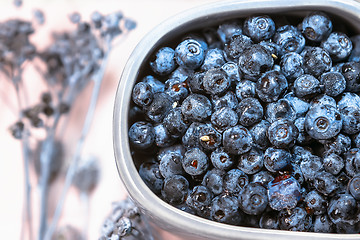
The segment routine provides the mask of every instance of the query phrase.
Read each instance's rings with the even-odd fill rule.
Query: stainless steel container
[[[114,147],[117,166],[121,178],[130,195],[144,213],[149,222],[156,228],[160,228],[172,235],[182,239],[226,239],[230,240],[235,239],[319,239],[360,239],[360,235],[328,234],[295,232],[241,227],[223,224],[208,220],[189,214],[175,208],[158,198],[145,184],[140,177],[133,161],[141,161],[141,159],[132,159],[128,138],[128,116],[132,89],[140,73],[145,69],[145,65],[151,53],[164,43],[168,43],[187,32],[217,23],[226,19],[243,17],[258,13],[304,16],[310,11],[321,10],[339,18],[353,27],[354,32],[360,33],[360,3],[353,0],[233,0],[231,1],[220,1],[216,3],[205,5],[182,13],[164,22],[150,32],[138,45],[127,62],[118,87],[115,101],[113,126],[114,134]]]

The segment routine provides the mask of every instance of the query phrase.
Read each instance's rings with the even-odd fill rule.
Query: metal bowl
[[[310,11],[318,10],[325,11],[333,17],[340,19],[354,30],[354,33],[360,33],[360,3],[353,0],[233,0],[231,1],[221,1],[189,10],[164,22],[151,31],[137,46],[130,57],[123,72],[117,91],[114,110],[113,127],[114,133],[113,138],[116,161],[119,174],[129,194],[143,212],[152,227],[168,232],[167,239],[171,236],[177,236],[177,239],[226,239],[230,240],[237,239],[309,239],[359,239],[359,234],[329,234],[296,232],[234,226],[207,220],[187,213],[177,209],[168,204],[155,195],[145,184],[140,177],[136,168],[143,159],[133,159],[128,139],[129,113],[132,89],[137,80],[149,69],[146,65],[151,54],[162,45],[171,43],[173,39],[179,38],[184,34],[194,30],[213,25],[227,19],[245,17],[252,14],[260,14],[305,16]]]

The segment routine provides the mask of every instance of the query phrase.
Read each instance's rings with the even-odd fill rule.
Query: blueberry
[[[232,157],[222,148],[217,148],[211,153],[210,158],[211,161],[213,166],[221,170],[227,170],[231,168],[234,164],[234,161]]]
[[[211,95],[220,95],[224,93],[230,86],[231,82],[228,76],[225,71],[221,68],[213,68],[206,71],[206,72],[203,78],[203,87],[206,92]]]
[[[240,73],[237,64],[234,62],[225,62],[221,67],[226,73],[232,82],[236,83],[240,81],[241,75],[241,71]]]
[[[295,52],[289,52],[282,56],[281,59],[280,63],[281,71],[287,79],[292,80],[297,78],[304,74],[303,63],[303,57],[299,54]]]
[[[271,147],[265,151],[264,156],[264,165],[268,171],[272,172],[276,172],[282,170],[290,164],[292,156],[289,152],[283,149],[279,149]]]
[[[163,120],[163,124],[170,134],[175,137],[181,137],[186,131],[188,127],[188,123],[185,121],[181,112],[181,108],[179,107],[177,107],[173,109],[169,111],[169,112]]]
[[[165,90],[164,92],[169,95],[172,99],[173,101],[177,101],[178,102],[184,100],[189,94],[189,90],[188,92],[187,86],[185,82],[181,82],[179,78],[169,78],[165,83]]]
[[[304,18],[301,24],[301,29],[303,34],[308,40],[316,42],[319,42],[327,38],[331,32],[333,27],[332,23],[330,19],[325,13],[321,12],[313,12]]]
[[[214,127],[220,132],[222,132],[226,130],[226,129],[230,127],[234,127],[238,122],[238,115],[235,111],[230,108],[226,107],[224,107],[217,110],[212,114],[211,118],[211,122]]]
[[[307,212],[311,215],[319,215],[323,214],[327,212],[327,205],[328,205],[326,197],[325,197],[315,190],[311,191],[306,195],[306,196],[304,200],[305,204],[305,208]]]
[[[204,127],[200,128],[199,133],[199,141],[201,146],[206,150],[213,150],[219,147],[221,143],[222,139],[222,134],[217,131],[211,124],[206,124]]]
[[[190,79],[193,74],[194,74],[194,70],[192,69],[187,68],[182,66],[180,66],[174,70],[171,74],[169,78],[170,79],[179,79],[180,82],[185,82]]]
[[[305,46],[305,39],[302,35],[300,31],[295,27],[290,25],[285,25],[280,27],[279,27],[276,31],[273,37],[274,42],[280,46],[279,51],[279,55],[281,56],[287,53],[292,52],[300,53],[304,48]]]
[[[239,125],[237,125],[226,130],[223,134],[223,143],[224,149],[230,153],[231,154],[239,155],[249,151],[253,142],[251,133],[244,127]]]
[[[236,109],[238,105],[238,101],[234,92],[230,91],[227,91],[223,96],[219,96],[215,95],[211,96],[211,100],[213,107],[214,111],[216,111],[224,107],[226,107],[230,108],[234,110]]]
[[[239,120],[238,120],[240,124],[247,127],[253,125],[261,120],[263,116],[263,108],[259,101],[255,98],[244,98],[239,104],[237,109],[238,117],[239,115]]]
[[[313,76],[309,74],[304,74],[297,78],[294,83],[294,92],[296,96],[300,98],[305,97],[311,97],[321,92],[320,86],[320,82]]]
[[[242,28],[238,21],[227,21],[220,24],[217,30],[217,33],[222,43],[224,43],[228,42],[231,38],[233,36],[242,34]]]
[[[226,54],[226,58],[230,61],[235,61],[243,54],[244,50],[251,46],[253,44],[252,40],[248,36],[241,34],[236,34],[238,35],[233,35],[227,42],[224,46],[224,50]]]
[[[336,225],[340,225],[344,224],[343,227],[346,227],[347,224],[352,225],[358,225],[359,219],[359,208],[357,203],[355,199],[349,194],[341,194],[331,199],[328,209],[328,215],[331,221]],[[346,229],[342,229],[345,230],[346,232]]]
[[[135,148],[140,149],[146,149],[152,146],[155,140],[155,134],[153,125],[147,122],[141,121],[135,123],[130,127],[129,132],[129,138],[130,142]]]
[[[192,190],[188,196],[186,200],[186,204],[195,211],[198,215],[203,216],[203,215],[207,210],[210,205],[213,198],[213,195],[209,189],[205,186],[201,185],[196,185]]]
[[[278,100],[285,92],[287,90],[288,84],[287,80],[284,75],[277,71],[268,71],[259,78],[256,84],[256,94],[257,92],[259,98],[264,102],[273,102]]]
[[[264,163],[263,156],[264,152],[256,148],[253,148],[248,152],[239,156],[237,168],[241,170],[247,174],[253,174],[259,172],[262,168]]]
[[[300,190],[300,185],[295,178],[288,175],[284,175],[276,178],[268,183],[268,189],[267,194],[269,201],[269,206],[273,209],[279,211],[286,209],[290,209],[295,208],[297,204],[301,197]]]
[[[154,122],[156,123],[160,123],[167,114],[172,108],[173,101],[172,100],[170,96],[164,93],[156,93],[158,94],[154,94],[154,98],[150,105],[149,106],[145,108],[145,112],[148,118]]]
[[[199,142],[200,134],[200,129],[206,126],[206,124],[199,123],[197,122],[193,122],[186,131],[182,138],[182,142],[183,146],[187,149],[193,148],[194,147],[201,148],[200,141]]]
[[[356,148],[360,148],[360,133],[358,133],[354,135],[353,138],[353,143]]]
[[[317,215],[314,221],[314,232],[323,233],[333,233],[334,231],[334,225],[326,214],[322,215]]]
[[[165,178],[169,177],[173,175],[182,175],[184,172],[181,162],[183,157],[179,152],[173,151],[167,151],[167,152],[163,154],[158,156],[159,164],[159,170],[162,176]]]
[[[210,116],[212,112],[211,110],[212,106],[210,100],[206,97],[204,95],[196,94],[190,94],[183,102],[181,106],[182,113],[186,120],[192,121],[196,121],[201,122],[205,120]]]
[[[346,81],[344,77],[341,73],[337,72],[326,72],[321,75],[320,80],[321,85],[323,85],[324,93],[330,96],[335,97],[341,94],[345,90],[346,86]]]
[[[340,73],[342,73],[346,80],[346,91],[353,92],[359,92],[360,90],[360,85],[359,81],[360,75],[360,63],[358,62],[345,62],[340,69]]]
[[[201,184],[207,187],[214,195],[218,195],[222,193],[224,189],[224,183],[223,179],[225,174],[225,171],[218,169],[214,168],[206,173],[203,178],[203,180]]]
[[[180,204],[184,203],[188,194],[189,188],[189,183],[187,179],[181,175],[173,175],[166,178],[165,178],[163,187],[161,191],[162,196],[165,201],[171,204]]]
[[[263,47],[269,51],[274,59],[275,60],[277,60],[279,55],[280,47],[279,45],[274,42],[270,39],[268,40],[259,42],[259,45],[263,46]]]
[[[348,189],[351,194],[356,200],[360,200],[360,175],[358,174],[351,179],[348,184]]]
[[[248,175],[247,175],[242,171],[238,169],[231,169],[225,174],[224,179],[224,184],[225,192],[227,192],[231,194],[236,194],[240,193],[245,186],[248,185],[249,181]]]
[[[154,94],[152,91],[152,89],[149,84],[142,82],[138,82],[134,87],[132,93],[132,99],[134,102],[136,104],[141,107],[149,106],[153,100],[154,96]]]
[[[244,34],[248,35],[255,42],[260,42],[260,41],[269,39],[274,35],[275,31],[275,24],[273,20],[268,16],[267,15],[264,15],[260,16],[252,16],[245,19],[243,29]]]
[[[324,156],[323,161],[324,169],[328,172],[334,175],[336,175],[340,173],[340,172],[344,167],[344,160],[338,155],[334,153],[329,153]]]
[[[284,99],[280,99],[276,102],[270,103],[266,106],[265,117],[265,119],[271,123],[275,121],[283,119],[292,121],[295,120],[296,116],[296,112],[293,106],[294,106],[289,100],[282,98]]]
[[[172,48],[168,47],[163,47],[158,50],[155,55],[154,60],[150,62],[150,66],[155,73],[161,75],[166,75],[172,72],[176,67],[175,55],[175,51]]]
[[[360,130],[360,108],[348,107],[346,107],[340,110],[341,115],[341,119],[343,120],[342,128],[342,132],[349,135],[358,133]]]
[[[139,174],[142,179],[145,183],[155,194],[159,194],[160,193],[163,186],[164,180],[160,172],[159,167],[159,163],[155,162],[145,162],[140,165],[139,172]]]
[[[251,97],[251,98],[255,97],[256,92],[255,87],[256,89],[256,84],[253,82],[249,80],[242,80],[236,84],[236,88],[235,92],[236,96],[240,101],[246,98]]]
[[[216,48],[214,49],[209,49],[206,53],[204,61],[200,68],[205,71],[206,71],[212,68],[218,68],[222,67],[225,62],[224,54],[223,50]]]
[[[317,105],[310,109],[306,115],[305,124],[305,128],[307,132],[312,138],[317,139],[329,139],[337,135],[340,131],[342,127],[342,120],[341,116],[339,112],[335,107],[328,105]]]
[[[322,73],[327,72],[331,69],[332,65],[332,60],[329,53],[325,50],[319,47],[307,47],[309,48],[305,48],[303,52],[301,53],[303,57],[304,63],[304,67],[305,73],[310,74],[316,77],[320,76]]]
[[[266,132],[267,134],[267,129],[269,128],[270,124],[269,122],[265,120],[261,120],[260,122],[254,125],[250,128],[250,131],[253,137],[253,141],[255,146],[263,150],[266,150],[270,145],[270,143],[267,137]]]
[[[350,54],[353,48],[352,43],[350,39],[346,34],[338,32],[332,32],[328,37],[327,39],[322,42],[321,43],[321,47],[328,51],[330,55],[334,61],[340,61],[346,59]]]
[[[185,172],[193,176],[200,175],[206,172],[208,168],[209,164],[209,160],[206,154],[198,148],[193,148],[186,151],[183,159],[182,160],[182,165]]]
[[[304,176],[299,165],[295,163],[291,163],[291,176],[295,178],[301,186],[305,181]]]
[[[269,140],[272,145],[278,148],[288,148],[293,146],[299,134],[299,132],[297,128],[292,121],[290,121],[286,119],[282,119],[280,120],[274,121],[268,129],[267,131],[267,135]]]
[[[159,161],[166,155],[170,153],[168,152],[174,152],[180,156],[181,156],[181,160],[183,158],[186,151],[186,149],[180,144],[176,144],[171,146],[163,148],[162,148],[158,151],[157,158]]]
[[[308,215],[304,209],[300,207],[296,207],[296,208],[289,210],[285,209],[279,212],[279,225],[281,230],[299,231],[306,232],[309,230],[312,225],[312,218]]]
[[[189,40],[194,40],[198,42],[201,46],[204,51],[206,52],[209,48],[208,44],[207,43],[205,38],[200,34],[194,33],[189,33],[191,34],[187,34],[182,40],[183,41],[187,40],[191,39]]]
[[[221,195],[216,197],[212,200],[211,209],[211,219],[218,222],[230,224],[235,225],[239,225],[242,219],[242,218],[238,210],[237,198],[227,195]]]
[[[254,44],[245,49],[239,57],[239,64],[238,62],[239,67],[243,73],[251,77],[257,78],[261,76],[261,75],[269,70],[273,67],[274,63],[273,57],[271,55],[264,47],[258,44]]]
[[[259,222],[259,227],[265,229],[279,229],[278,211],[267,211],[262,214],[260,219]]]
[[[142,83],[143,82],[147,84],[151,87],[153,93],[155,93],[164,92],[165,88],[165,87],[164,83],[161,82],[151,75],[147,75],[142,79]]]
[[[164,124],[158,124],[154,126],[155,138],[155,142],[158,147],[166,147],[170,146],[174,144],[175,140],[168,131]]]
[[[187,79],[187,83],[188,87],[192,94],[193,93],[201,93],[199,94],[205,93],[205,91],[203,87],[203,80],[205,73],[206,72],[195,72],[192,76],[192,77]]]
[[[205,57],[205,53],[203,47],[199,42],[194,39],[186,39],[177,46],[175,50],[175,57],[176,61],[179,65],[189,69],[196,69],[201,66],[203,62]]]
[[[241,192],[240,192],[238,197],[239,201],[239,206],[241,210],[250,215],[260,215],[266,208],[268,204],[268,199],[266,194],[266,190],[261,184],[257,183],[249,183],[249,184],[245,186]]]
[[[256,173],[252,175],[251,174],[251,178],[250,182],[259,183],[266,188],[268,188],[268,183],[275,179],[274,178],[270,173],[271,172],[265,171],[267,170],[263,170],[261,171]]]
[[[360,173],[360,149],[356,148],[354,148],[344,153],[343,157],[345,162],[345,170],[348,176],[353,177],[357,174]]]
[[[323,172],[318,172],[315,176],[314,181],[314,185],[317,190],[321,193],[326,196],[330,196],[334,195],[339,188],[339,186],[337,182],[337,179],[332,174],[328,172],[322,171]]]
[[[304,177],[306,181],[311,182],[315,179],[316,174],[324,169],[323,166],[321,159],[321,158],[315,155],[310,155],[302,160],[300,164],[301,171],[303,172]]]

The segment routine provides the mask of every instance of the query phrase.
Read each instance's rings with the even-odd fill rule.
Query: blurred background
[[[74,28],[69,19],[69,14],[76,12],[80,13],[83,19],[87,20],[92,12],[97,11],[106,14],[116,11],[122,11],[125,16],[137,21],[137,27],[112,51],[101,90],[100,96],[92,126],[83,150],[83,155],[92,155],[99,158],[101,167],[101,176],[99,184],[90,197],[88,219],[85,214],[86,208],[82,205],[78,193],[73,188],[69,191],[59,226],[70,225],[81,229],[85,221],[89,222],[88,239],[98,239],[100,228],[104,220],[111,210],[111,203],[125,198],[126,192],[119,178],[114,160],[112,136],[112,115],[116,89],[123,69],[130,54],[142,37],[158,24],[170,17],[187,9],[209,2],[214,2],[214,0],[95,0],[24,0],[20,8],[15,7],[12,0],[0,0],[0,21],[2,22],[11,18],[18,18],[29,20],[33,19],[33,10],[38,9],[44,12],[46,21],[43,26],[36,27],[36,33],[32,38],[32,42],[36,44],[38,48],[46,48],[51,41],[51,33]],[[16,105],[15,92],[12,86],[0,79],[0,140],[0,226],[2,226],[1,239],[20,239],[22,212],[24,201],[24,170],[20,142],[12,137],[7,128],[16,121]],[[69,125],[64,136],[66,151],[70,153],[72,152],[84,118],[84,112],[87,106],[92,86],[88,86],[78,99],[73,107],[73,113],[70,119]],[[39,191],[36,178],[31,176],[33,195],[33,215],[39,214]],[[33,73],[29,72],[26,76],[28,86],[35,89],[42,88],[33,78]],[[59,179],[53,186],[50,192],[51,198],[58,195],[63,179]],[[54,208],[56,203],[50,199],[50,208]],[[39,222],[34,221],[35,230]]]

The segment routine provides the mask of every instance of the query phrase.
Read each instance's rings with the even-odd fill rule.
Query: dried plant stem
[[[109,53],[111,49],[110,44],[108,44],[108,50],[104,53],[104,57],[102,62],[100,68],[93,78],[94,84],[90,101],[88,110],[85,119],[81,134],[76,146],[76,148],[69,167],[66,174],[64,186],[62,191],[51,223],[45,235],[44,240],[50,240],[55,230],[61,214],[67,193],[72,183],[73,178],[78,164],[83,147],[85,139],[89,131],[93,118],[100,90],[101,85],[109,57]]]
[[[21,141],[22,155],[24,163],[24,169],[25,179],[24,177],[25,185],[25,200],[23,214],[24,216],[22,226],[23,224],[21,236],[25,230],[25,225],[28,226],[29,239],[32,240],[33,233],[32,232],[32,213],[31,208],[32,210],[31,203],[31,188],[29,169],[28,146],[29,146],[28,137],[28,133],[25,127]],[[20,94],[19,83],[16,79],[21,77],[22,71],[20,68],[18,75],[16,77],[12,71],[12,82],[14,86],[19,110],[19,119],[22,120],[23,118],[23,106]]]

